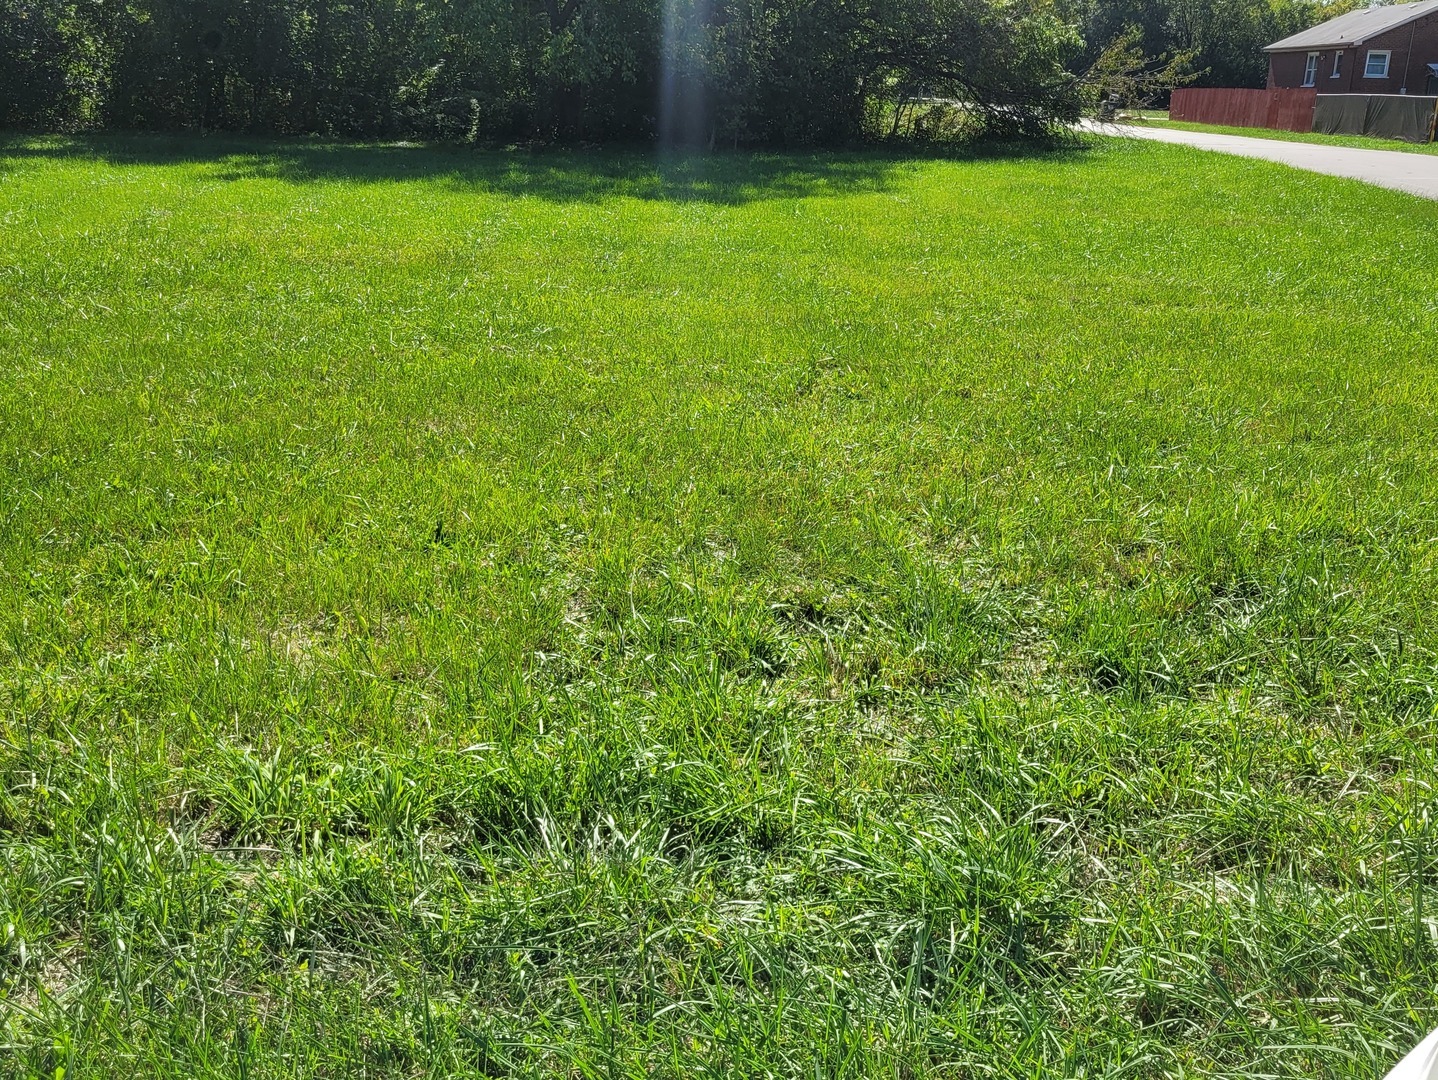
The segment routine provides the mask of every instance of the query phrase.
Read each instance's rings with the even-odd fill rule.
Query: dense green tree
[[[7,126],[184,129],[422,137],[469,141],[667,139],[677,142],[802,144],[839,142],[884,130],[885,122],[919,91],[958,104],[986,126],[1031,131],[1072,116],[1078,88],[1064,67],[1080,40],[1047,0],[0,0],[0,122]]]
[[[63,122],[72,104],[67,78],[66,43],[60,29],[60,4],[41,0],[11,1],[0,8],[0,72],[4,72],[5,92],[0,97],[0,123],[9,126],[45,126]]]
[[[1262,87],[1266,82],[1268,65],[1263,46],[1351,9],[1354,0],[1065,0],[1065,14],[1080,27],[1086,44],[1077,61],[1080,69],[1093,63],[1109,45],[1137,29],[1137,48],[1151,58],[1185,56],[1198,86]]]
[[[112,66],[109,48],[113,35],[111,7],[102,0],[0,0],[0,126],[61,129],[91,125],[98,119],[93,108],[104,95],[104,83]]]
[[[1269,60],[1262,50],[1266,45],[1332,17],[1354,6],[1349,0],[1170,0],[1169,23],[1173,47],[1194,52],[1194,66],[1202,85],[1260,87],[1266,84]]]

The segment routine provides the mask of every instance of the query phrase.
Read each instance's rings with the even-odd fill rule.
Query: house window
[[[1304,76],[1303,86],[1308,88],[1315,85],[1320,53],[1315,52],[1308,53]]]
[[[1391,52],[1384,50],[1372,50],[1367,53],[1364,77],[1374,79],[1383,79],[1388,77]]]
[[[1341,77],[1342,71],[1342,61],[1344,54],[1341,50],[1335,52],[1333,68],[1331,78],[1337,78]]]

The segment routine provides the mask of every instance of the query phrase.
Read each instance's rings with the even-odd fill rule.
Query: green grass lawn
[[[1364,149],[1387,150],[1427,154],[1438,154],[1438,143],[1417,144],[1400,140],[1306,132],[1294,132],[1257,128],[1199,124],[1168,120],[1165,113],[1160,117],[1144,117],[1144,121],[1151,125],[1183,130],[1269,139],[1281,141],[1300,142]]]
[[[1129,140],[1013,157],[760,156],[660,163],[645,155],[527,154],[206,141],[9,139],[0,150],[0,1067],[4,1077],[940,1077],[1378,1076],[1438,1019],[1438,669],[1438,296],[1426,266],[1438,237],[1438,204],[1260,162]]]

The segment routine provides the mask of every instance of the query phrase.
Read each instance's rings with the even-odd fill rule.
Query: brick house
[[[1368,8],[1350,12],[1265,47],[1270,57],[1268,88],[1314,87],[1319,94],[1438,94],[1438,0],[1423,0],[1413,3]]]

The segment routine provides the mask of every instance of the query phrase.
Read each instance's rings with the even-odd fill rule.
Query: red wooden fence
[[[1169,117],[1174,120],[1228,126],[1258,127],[1301,132],[1312,131],[1317,92],[1314,88],[1257,90],[1228,88],[1202,89],[1187,88],[1173,91]]]

